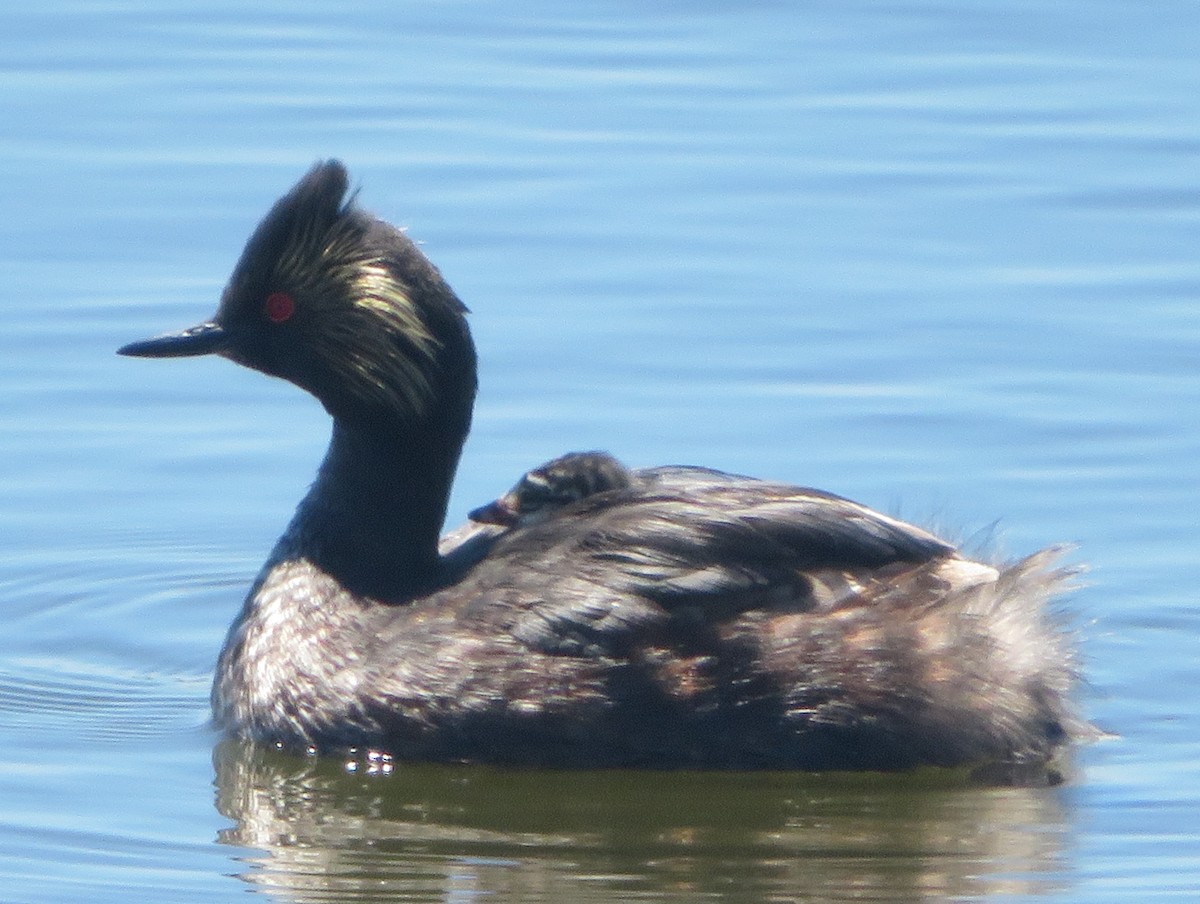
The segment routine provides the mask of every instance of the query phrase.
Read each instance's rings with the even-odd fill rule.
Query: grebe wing
[[[593,649],[616,651],[664,629],[713,624],[756,609],[772,612],[825,611],[866,597],[864,587],[878,585],[880,575],[909,572],[923,564],[954,558],[955,548],[926,531],[837,496],[810,489],[743,479],[724,481],[705,479],[694,485],[606,492],[577,502],[543,522],[502,537],[474,574],[476,594],[507,605],[471,607],[503,619],[503,628],[536,649],[569,653]]]

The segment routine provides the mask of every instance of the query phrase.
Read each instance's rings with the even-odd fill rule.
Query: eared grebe
[[[460,540],[438,538],[476,389],[475,354],[460,301],[411,240],[354,204],[341,163],[318,164],[274,206],[249,240],[213,319],[189,330],[125,346],[123,354],[157,357],[214,353],[292,382],[316,395],[334,419],[331,445],[314,483],[258,576],[220,654],[212,695],[215,722],[236,736],[309,751],[376,750],[404,758],[546,765],[837,769],[1046,762],[1067,739],[1088,730],[1069,702],[1075,667],[1070,640],[1046,610],[1065,578],[1049,550],[999,569],[965,559],[949,544],[925,531],[831,494],[691,467],[628,472],[612,459],[550,499],[540,517],[510,517],[473,553],[459,556]],[[560,485],[534,473],[523,485]]]

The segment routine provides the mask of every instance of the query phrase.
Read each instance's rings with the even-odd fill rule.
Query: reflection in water
[[[222,842],[262,850],[242,879],[285,901],[465,900],[576,901],[627,899],[666,900],[713,896],[730,901],[838,899],[905,901],[1002,893],[1037,894],[1056,890],[1070,829],[1059,793],[1051,788],[981,788],[944,773],[899,776],[754,773],[555,772],[399,764],[388,774],[349,771],[339,762],[286,756],[228,740],[215,750],[219,810],[236,824],[222,833]]]

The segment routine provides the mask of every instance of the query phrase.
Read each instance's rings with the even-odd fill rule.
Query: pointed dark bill
[[[224,328],[215,322],[206,322],[179,332],[130,343],[118,349],[118,354],[139,357],[170,357],[195,356],[221,352],[229,340],[229,334]]]
[[[508,526],[516,524],[519,516],[519,511],[514,501],[510,499],[511,493],[507,495],[469,512],[468,516],[470,520],[478,523]]]

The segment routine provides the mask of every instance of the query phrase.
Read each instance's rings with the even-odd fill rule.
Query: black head
[[[402,232],[355,206],[344,165],[333,160],[317,164],[271,209],[246,244],[212,320],[185,331],[127,345],[119,353],[150,358],[216,353],[252,368],[291,381],[317,396],[336,418],[397,416],[406,421],[424,416],[433,406],[470,407],[475,387],[475,355],[464,318],[466,310],[432,264]]]
[[[584,498],[606,491],[628,487],[631,482],[631,475],[628,469],[612,455],[602,452],[577,452],[563,455],[527,472],[508,493],[493,502],[472,511],[469,516],[473,521],[506,525],[525,525],[538,522],[564,507]]]

